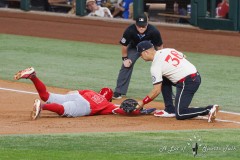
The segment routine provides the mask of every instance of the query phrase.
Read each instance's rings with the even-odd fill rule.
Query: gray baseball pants
[[[136,61],[140,56],[140,54],[138,53],[136,48],[129,47],[128,50],[128,58],[131,59],[132,63],[132,65],[128,68],[124,67],[123,63],[120,70],[117,81],[117,86],[116,84],[115,92],[120,93],[123,95],[127,95],[126,94],[128,90],[129,85],[132,73],[134,65]]]

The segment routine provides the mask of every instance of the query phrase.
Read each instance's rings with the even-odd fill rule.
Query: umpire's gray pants
[[[117,81],[117,86],[116,84],[115,92],[120,93],[123,95],[126,95],[130,81],[134,65],[136,61],[140,56],[140,54],[138,53],[136,48],[134,48],[128,47],[128,58],[131,59],[132,63],[131,67],[127,68],[122,64],[121,69],[120,69]]]

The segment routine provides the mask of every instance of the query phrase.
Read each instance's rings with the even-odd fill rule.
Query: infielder
[[[15,74],[14,78],[17,80],[24,78],[26,79],[30,79],[33,83],[42,101],[46,102],[45,104],[41,104],[41,102],[38,98],[34,102],[32,115],[32,119],[36,119],[39,117],[41,110],[46,110],[54,112],[61,116],[68,117],[75,117],[91,115],[100,115],[115,114],[119,114],[126,115],[125,111],[117,106],[110,102],[108,102],[112,100],[113,92],[110,88],[102,88],[99,93],[92,90],[81,90],[71,91],[66,94],[57,94],[48,92],[45,85],[36,75],[36,73],[33,67],[30,67]],[[137,110],[131,113],[131,115],[149,114],[156,110],[152,107],[151,109]]]
[[[168,48],[157,51],[154,49],[154,45],[149,41],[141,41],[137,46],[137,51],[141,54],[141,58],[146,61],[152,61],[151,70],[150,68],[152,78],[153,88],[151,92],[141,101],[138,102],[138,107],[141,108],[146,104],[150,102],[158,96],[161,92],[161,88],[165,85],[169,90],[162,93],[164,98],[165,108],[164,114],[167,115],[169,114],[165,111],[175,111],[176,119],[181,120],[193,118],[199,116],[209,115],[208,122],[213,122],[219,109],[219,105],[212,105],[202,108],[188,108],[191,102],[194,95],[198,89],[201,83],[201,79],[200,75],[195,66],[185,59],[184,54],[174,49]],[[173,105],[171,98],[172,93],[170,89],[172,85],[176,85],[176,89],[175,108]],[[155,116],[163,115],[162,111],[159,112],[161,113],[155,112]]]
[[[152,44],[153,43],[157,50],[161,49],[163,48],[163,44],[162,39],[160,33],[153,25],[149,24],[148,23],[148,19],[147,17],[144,13],[143,15],[139,15],[136,19],[136,23],[129,26],[124,32],[122,37],[120,41],[120,43],[122,46],[121,53],[122,51],[122,57],[123,63],[119,72],[119,73],[115,90],[113,98],[116,99],[120,99],[122,95],[126,95],[130,81],[134,65],[136,61],[139,57],[139,55],[137,51],[136,46],[139,42],[146,40],[151,40]]]

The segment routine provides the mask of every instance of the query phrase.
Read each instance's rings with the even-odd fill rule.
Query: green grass
[[[230,160],[239,159],[240,151],[240,144],[236,142],[236,139],[240,139],[240,135],[235,133],[240,131],[240,130],[231,130],[212,130],[190,131],[173,131],[151,132],[107,133],[93,133],[73,134],[41,135],[20,135],[0,136],[0,159],[8,160],[17,159],[37,159],[35,160],[47,159],[56,160],[69,158],[74,159],[86,159],[107,160],[118,159],[116,160],[129,159],[143,160],[158,159],[169,160],[173,159],[186,160],[193,158],[191,145],[196,142],[197,142],[199,146],[198,154],[196,158],[201,159],[228,159]],[[232,150],[226,150],[227,148]]]
[[[89,88],[97,91],[104,86],[115,88],[117,78],[121,63],[120,45],[95,44],[95,43],[78,42],[50,39],[19,36],[8,35],[0,34],[0,78],[6,80],[13,80],[13,76],[16,71],[32,66],[36,69],[39,77],[44,81],[46,85],[64,88],[75,89],[84,89]],[[211,104],[218,104],[223,106],[223,110],[240,112],[239,103],[240,105],[239,93],[240,87],[239,83],[240,75],[240,58],[236,57],[213,55],[190,53],[185,53],[190,61],[195,64],[202,76],[202,83],[192,102],[192,106],[205,106]],[[139,59],[135,66],[127,96],[133,98],[143,98],[152,88],[150,73],[149,71],[151,63],[147,63],[140,59]],[[160,95],[156,100],[162,101],[162,96]],[[26,84],[31,82],[25,80]]]

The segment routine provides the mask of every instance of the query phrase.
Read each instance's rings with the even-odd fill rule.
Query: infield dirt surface
[[[95,132],[112,132],[135,131],[177,130],[194,129],[240,128],[240,124],[223,122],[207,123],[207,120],[199,119],[195,119],[179,121],[174,118],[159,118],[152,115],[131,117],[132,116],[107,115],[93,116],[89,116],[74,118],[66,118],[60,117],[54,113],[46,111],[42,111],[41,116],[38,120],[34,121],[30,120],[30,113],[32,109],[32,105],[35,98],[40,98],[35,94],[30,94],[0,90],[0,123],[1,127],[0,134],[29,134],[66,133]],[[17,11],[17,15],[14,11],[0,10],[0,33],[41,37],[79,41],[112,44],[117,44],[124,30],[131,22],[104,21],[100,20],[83,18],[70,16],[41,15],[35,12],[25,12]],[[227,55],[234,56],[240,56],[239,47],[240,49],[240,37],[239,33],[233,32],[213,31],[209,31],[198,29],[191,27],[186,28],[162,25],[156,25],[160,31],[164,42],[164,47],[172,47],[182,51],[202,53]],[[0,87],[33,92],[37,92],[33,85],[19,82],[12,82],[0,80]],[[240,122],[240,116],[226,113],[219,113],[217,118],[224,120],[235,121]],[[65,93],[70,90],[48,87],[48,91],[56,93]],[[159,109],[163,109],[163,104],[158,102],[152,102],[145,107],[155,107]],[[122,100],[114,100],[113,103],[120,104]]]

